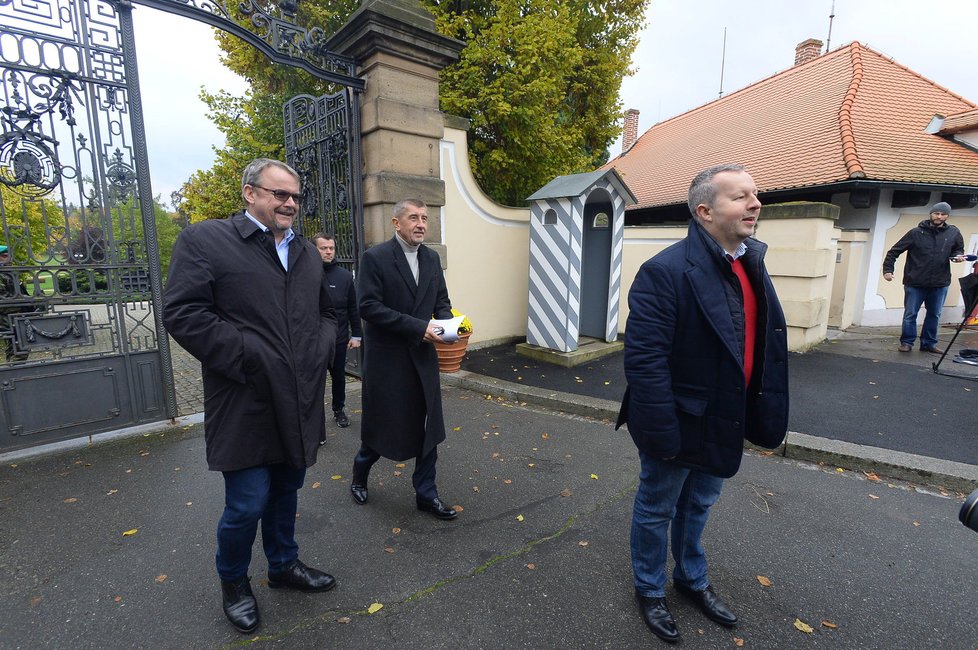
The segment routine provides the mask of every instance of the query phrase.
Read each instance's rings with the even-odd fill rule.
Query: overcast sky
[[[634,60],[637,74],[622,81],[623,106],[640,110],[639,134],[654,124],[718,98],[725,27],[727,38],[722,90],[727,94],[793,66],[795,45],[811,37],[828,41],[831,0],[653,0]],[[221,137],[206,118],[204,105],[197,99],[200,87],[242,93],[246,84],[218,63],[219,52],[209,26],[135,5],[137,47],[154,193],[165,200],[197,169],[209,167],[213,159],[212,145],[221,143]],[[856,40],[973,102],[978,102],[978,40],[969,34],[978,24],[978,0],[836,0],[830,45],[832,49]],[[620,151],[620,141],[611,148],[613,156]]]

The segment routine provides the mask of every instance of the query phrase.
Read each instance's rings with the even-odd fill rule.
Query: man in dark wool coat
[[[454,519],[457,513],[440,500],[435,482],[437,446],[445,437],[437,356],[433,343],[441,340],[439,329],[431,318],[451,318],[451,306],[438,255],[422,244],[427,230],[427,207],[420,199],[405,199],[395,205],[392,221],[395,233],[392,239],[367,250],[362,257],[358,280],[359,313],[364,323],[361,446],[354,460],[350,491],[356,504],[365,505],[368,500],[367,479],[372,466],[381,456],[397,461],[416,458],[413,481],[418,509],[441,519]]]
[[[715,593],[707,576],[707,563],[701,540],[710,508],[718,500],[724,481],[739,470],[745,437],[759,446],[774,448],[785,439],[788,412],[787,345],[784,315],[764,263],[766,245],[752,238],[761,208],[756,185],[742,165],[719,165],[697,174],[688,192],[688,205],[692,214],[687,237],[644,263],[630,288],[624,359],[627,387],[617,426],[626,422],[641,460],[640,484],[635,498],[631,531],[631,552],[636,594],[643,619],[654,635],[675,643],[681,635],[665,601],[667,542],[671,528],[674,588],[713,621],[732,628],[738,618]]]
[[[223,220],[209,220],[186,227],[174,246],[164,298],[164,324],[175,340],[203,364],[206,457],[210,469],[224,473],[225,508],[218,524],[216,564],[223,591],[223,609],[233,626],[243,633],[252,633],[261,622],[248,571],[259,520],[268,568],[268,587],[324,592],[335,585],[334,577],[300,562],[294,534],[298,492],[325,436],[324,391],[328,360],[333,357],[336,323],[320,256],[314,246],[291,230],[300,197],[299,178],[293,169],[278,161],[257,158],[244,169],[241,187],[246,210]]]

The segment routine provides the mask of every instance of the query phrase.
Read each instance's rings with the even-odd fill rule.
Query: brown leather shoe
[[[929,346],[925,347],[921,347],[921,351],[934,354],[942,354],[942,350],[941,350],[935,346]]]
[[[912,351],[912,347],[909,345],[905,344],[901,344],[898,348],[899,352],[908,353]]]

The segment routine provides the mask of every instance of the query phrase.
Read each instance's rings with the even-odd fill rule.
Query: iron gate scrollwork
[[[318,97],[299,95],[287,102],[284,108],[286,160],[299,174],[301,187],[300,215],[294,227],[303,235],[310,236],[318,231],[334,234],[336,238],[336,260],[354,272],[362,251],[362,210],[359,168],[359,122],[358,93],[349,89]]]
[[[0,0],[0,245],[8,248],[9,257],[0,252],[0,419],[0,451],[173,417],[177,415],[171,359],[158,307],[162,301],[162,280],[135,50],[130,0]],[[359,131],[355,94],[364,88],[353,60],[327,51],[324,31],[295,25],[296,0],[262,3],[255,0],[132,0],[137,3],[204,22],[242,38],[276,62],[304,69],[317,77],[349,89],[345,127]],[[355,261],[359,245],[359,176],[358,156],[320,214],[336,215],[333,228],[354,238],[343,254]],[[346,155],[359,156],[358,139],[347,137]]]
[[[153,207],[149,182],[136,171],[145,167],[145,150],[131,29],[119,4],[102,0],[0,0],[0,102],[0,244],[9,248],[0,271],[0,333],[5,355],[0,361],[0,449],[13,448],[164,418],[174,409],[167,347],[155,314],[161,287],[129,282],[128,278],[160,276]]]

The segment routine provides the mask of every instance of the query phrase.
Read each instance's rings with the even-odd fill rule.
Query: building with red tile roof
[[[869,231],[860,288],[865,300],[855,322],[870,325],[897,324],[903,307],[884,297],[877,279],[885,250],[908,229],[906,224],[924,219],[931,204],[946,200],[954,209],[952,220],[978,216],[978,105],[857,41],[820,56],[821,43],[813,39],[798,45],[795,66],[709,103],[652,126],[605,166],[615,168],[638,200],[626,213],[626,226],[682,222],[690,217],[685,205],[688,185],[697,172],[714,164],[733,162],[745,164],[756,182],[764,204],[803,200],[828,202],[840,207],[839,229]],[[968,251],[978,245],[964,233]],[[956,293],[949,297],[949,305],[959,298]]]

